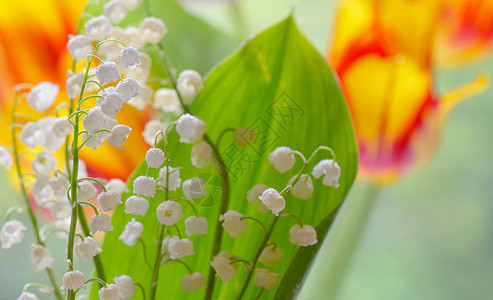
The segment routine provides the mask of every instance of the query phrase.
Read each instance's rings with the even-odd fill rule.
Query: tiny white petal
[[[322,160],[316,165],[314,167],[312,171],[312,175],[317,179],[324,175],[323,181],[322,181],[324,185],[329,186],[333,186],[338,189],[339,185],[339,181],[341,173],[341,169],[337,162],[331,159],[325,159],[327,160]]]
[[[131,220],[131,221],[127,223],[124,230],[120,236],[119,235],[119,239],[123,241],[126,245],[131,246],[135,245],[138,239],[141,235],[144,229],[144,228],[143,224],[139,222],[134,219]]]
[[[128,126],[124,125],[116,125],[111,129],[111,133],[108,135],[107,140],[110,145],[117,147],[122,148],[123,144],[128,137],[128,136],[132,129]]]
[[[123,98],[122,97],[119,93],[114,92],[109,94],[105,97],[105,98],[101,103],[101,110],[104,114],[110,118],[115,118],[117,113],[118,113],[125,103]]]

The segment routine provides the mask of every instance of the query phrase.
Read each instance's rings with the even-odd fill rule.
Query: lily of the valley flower
[[[133,185],[134,193],[138,195],[143,195],[149,197],[153,197],[156,191],[156,182],[154,178],[145,176],[139,176],[134,180]]]
[[[311,198],[313,191],[313,182],[310,176],[306,174],[303,174],[290,191],[292,195],[298,198],[305,200]],[[291,181],[295,179],[297,177],[295,176],[291,178]]]
[[[120,236],[119,235],[119,239],[123,241],[126,245],[131,246],[135,245],[138,239],[141,235],[144,229],[144,226],[139,222],[134,219],[131,220],[131,221],[127,223],[124,230]]]
[[[103,214],[98,214],[100,215],[95,215],[91,217],[89,224],[89,226],[91,230],[91,235],[95,234],[97,232],[103,232],[112,231],[113,227],[111,223],[111,219],[109,215]]]
[[[114,277],[114,281],[126,299],[130,298],[134,296],[136,291],[135,288],[135,283],[130,276],[126,275],[122,275],[118,277]]]
[[[123,300],[124,296],[116,284],[110,284],[105,287],[103,287],[98,291],[98,295],[100,300]]]
[[[202,139],[205,132],[205,123],[200,119],[187,113],[178,118],[176,127],[176,131],[180,137],[180,142],[192,144]]]
[[[267,188],[262,194],[259,198],[266,207],[271,210],[273,214],[277,215],[285,208],[286,204],[285,199],[281,196],[279,192],[272,188]]]
[[[168,249],[170,258],[174,260],[194,254],[193,248],[193,244],[190,240],[186,239],[176,239],[169,242]]]
[[[191,216],[185,220],[186,234],[190,236],[193,235],[203,235],[207,234],[208,223],[206,218],[203,217]]]
[[[156,44],[161,42],[162,39],[167,32],[167,29],[164,23],[160,19],[153,17],[147,17],[141,22],[139,28],[140,34],[141,39],[146,43]]]
[[[75,271],[69,271],[65,273],[62,280],[63,284],[62,289],[67,290],[74,290],[82,288],[85,289],[86,287],[85,281],[85,277],[83,273],[77,270],[73,270]]]
[[[24,292],[16,299],[19,300],[38,300],[38,298],[35,294],[28,292]]]
[[[182,188],[184,194],[188,200],[198,199],[206,195],[206,188],[205,183],[203,179],[197,177],[193,177],[193,178],[185,180],[183,183]]]
[[[96,69],[95,74],[97,78],[101,85],[103,85],[116,81],[120,76],[120,74],[117,66],[115,62],[111,61],[106,61],[99,65]]]
[[[38,84],[32,88],[27,97],[27,101],[30,106],[34,109],[39,112],[43,112],[50,108],[55,101],[59,91],[59,86],[53,83],[45,81]]]
[[[98,245],[95,239],[89,236],[84,238],[84,240],[78,238],[75,243],[74,248],[74,252],[76,259],[80,259],[89,260],[91,259],[102,251],[102,250]]]
[[[242,233],[247,230],[247,224],[245,220],[240,218],[244,217],[243,216],[242,214],[238,212],[233,210],[230,210],[225,213],[219,217],[219,221],[222,222],[222,225],[225,231],[229,233],[232,238],[235,238]]]
[[[133,68],[141,64],[140,60],[140,56],[139,52],[136,48],[132,47],[127,47],[121,51],[120,56],[121,61],[125,69]]]
[[[199,94],[203,87],[202,79],[199,73],[193,70],[184,70],[179,74],[177,82],[177,88],[179,92],[184,98],[189,99],[193,99]]]
[[[297,224],[291,227],[289,232],[290,236],[289,241],[294,244],[301,246],[308,246],[313,245],[317,243],[317,236],[316,232],[313,227],[309,225],[305,225],[301,226]]]
[[[225,283],[235,277],[236,273],[236,269],[230,264],[230,260],[229,259],[225,257],[224,252],[221,252],[215,256],[210,264],[214,269],[216,271],[216,275],[222,278],[223,283]]]
[[[162,166],[165,160],[164,153],[161,149],[157,148],[150,148],[147,152],[145,158],[147,165],[151,168],[158,168]]]
[[[185,292],[190,292],[189,291],[202,289],[206,287],[204,277],[201,273],[197,272],[195,273],[187,274],[181,278],[181,284]]]
[[[21,242],[24,236],[24,231],[28,229],[18,220],[12,220],[5,223],[2,228],[0,232],[0,239],[2,244],[2,248],[11,248],[13,245]]]
[[[125,202],[125,213],[129,214],[145,216],[147,211],[149,207],[149,202],[147,199],[137,196],[130,196]]]
[[[295,159],[294,155],[289,147],[283,146],[276,148],[274,151],[269,154],[269,161],[272,166],[281,173],[284,173],[293,168],[295,164]]]
[[[121,199],[121,195],[118,191],[114,190],[108,190],[110,191],[100,193],[97,198],[97,201],[102,211],[109,211],[113,210],[116,206],[122,203]]]
[[[272,244],[267,246],[266,246],[261,253],[260,257],[259,258],[259,262],[260,262],[266,266],[271,267],[276,265],[283,259],[284,255],[279,245]]]
[[[201,142],[193,146],[191,152],[191,161],[194,166],[198,168],[202,168],[207,167],[211,164],[212,160],[212,148],[209,144],[204,141]]]
[[[255,270],[255,274],[254,281],[255,286],[269,290],[271,290],[276,286],[279,275],[280,274],[270,272],[268,269],[265,269],[259,268]]]
[[[40,245],[35,245],[32,250],[30,258],[31,263],[35,272],[48,268],[51,268],[53,265],[54,259],[50,252],[49,253],[48,249]]]
[[[176,224],[182,217],[183,215],[181,208],[181,204],[177,203],[178,202],[168,200],[161,203],[157,208],[157,218],[160,223],[168,226]]]

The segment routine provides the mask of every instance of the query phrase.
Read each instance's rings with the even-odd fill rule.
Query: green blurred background
[[[360,241],[339,295],[338,299],[363,300],[380,299],[493,299],[493,195],[493,161],[490,153],[493,146],[493,102],[488,91],[459,105],[449,118],[441,143],[432,162],[421,172],[404,178],[381,192]],[[239,3],[248,30],[243,31],[231,21],[239,16],[225,3],[206,1],[188,1],[184,4],[190,12],[232,35],[257,32],[276,22],[294,10],[297,22],[302,30],[321,53],[325,54],[329,41],[334,1],[314,0],[295,1],[275,0],[249,0]],[[0,251],[0,299],[16,299],[26,281],[45,282],[45,272],[33,273],[29,261],[30,245],[33,241],[33,235],[28,233],[22,244]],[[436,87],[439,94],[471,79],[481,70],[486,70],[493,75],[493,60],[489,59],[466,67],[450,70],[438,70],[436,74]],[[2,194],[0,204],[0,210],[4,211],[10,206],[18,203],[18,197],[9,185],[6,176],[2,171],[0,178]],[[54,237],[49,243],[49,247],[55,257],[63,257],[64,242]],[[319,270],[311,283],[310,287],[316,288],[317,284],[323,284],[324,272]],[[320,256],[330,251],[330,242],[335,238],[331,233],[324,243]],[[362,187],[357,184],[349,196],[349,201],[361,196]],[[56,271],[59,275],[66,269],[63,261],[57,261]],[[92,265],[88,262],[83,270],[89,274]],[[324,299],[323,293],[318,293],[316,299]],[[28,221],[23,215],[21,219],[27,225]],[[319,257],[319,266],[323,262],[323,257]]]

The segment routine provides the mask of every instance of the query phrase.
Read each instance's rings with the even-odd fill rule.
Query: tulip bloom
[[[360,151],[360,175],[369,178],[376,183],[386,183],[396,179],[427,160],[435,147],[440,135],[445,118],[452,108],[462,99],[483,89],[487,80],[485,76],[480,76],[476,80],[440,97],[433,91],[432,58],[436,16],[440,6],[432,1],[424,0],[414,1],[392,0],[377,1],[369,0],[346,0],[339,3],[332,48],[329,55],[329,59],[340,78],[342,87],[352,114]]]

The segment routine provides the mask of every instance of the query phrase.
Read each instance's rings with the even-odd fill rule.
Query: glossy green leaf
[[[308,157],[317,147],[323,145],[332,147],[337,152],[337,160],[342,169],[339,189],[323,186],[321,180],[314,180],[314,193],[310,200],[301,200],[289,195],[285,212],[297,215],[303,222],[317,227],[319,242],[323,239],[339,206],[353,183],[357,167],[357,152],[353,130],[347,108],[336,79],[324,60],[297,29],[294,20],[290,17],[245,43],[240,50],[213,70],[206,79],[203,91],[191,106],[191,111],[202,118],[207,125],[207,133],[214,142],[225,128],[245,126],[255,132],[254,139],[244,150],[233,144],[232,133],[225,133],[219,148],[228,168],[231,187],[229,208],[257,218],[267,226],[272,218],[272,213],[262,214],[257,211],[257,207],[246,202],[246,193],[253,185],[262,183],[281,191],[302,166],[299,160],[291,171],[281,174],[268,163],[268,154],[278,146],[285,145],[302,152]],[[190,165],[190,145],[180,144],[174,130],[170,136],[171,167],[181,166],[189,169],[194,174],[208,179],[207,186],[209,192],[204,202],[196,201],[200,214],[209,220],[209,235],[188,237],[194,242],[195,255],[182,259],[194,270],[207,276],[214,229],[217,224],[219,206],[217,202],[222,191],[215,168],[197,169]],[[293,245],[289,242],[289,228],[297,222],[291,218],[281,218],[275,227],[271,240],[279,245],[284,253],[284,261],[269,270],[283,274],[275,290],[264,292],[262,299],[290,299],[294,295],[320,244],[304,248]],[[115,211],[112,219],[114,231],[107,234],[104,242],[102,255],[109,278],[123,274],[127,274],[144,284],[149,295],[151,275],[142,256],[142,245],[128,247],[117,239],[125,225],[132,217],[123,213],[124,208],[121,204]],[[188,272],[180,264],[165,264],[160,269],[157,299],[203,299],[205,289],[186,293],[181,290],[180,278]],[[264,235],[256,223],[248,221],[248,230],[234,239],[224,232],[222,249],[251,261]],[[144,224],[145,229],[142,237],[146,242],[147,253],[153,264],[157,249],[155,241],[156,227],[156,206],[163,200],[163,192],[159,192],[151,204],[145,217],[134,217]],[[246,270],[240,265],[236,277],[226,284],[216,279],[213,299],[235,299],[246,277]],[[254,299],[258,292],[252,281],[243,299]],[[308,172],[318,160],[331,157],[327,152],[320,152]],[[183,204],[185,218],[193,213],[190,208]],[[142,166],[135,174],[143,174],[146,168]],[[176,228],[169,228],[170,234],[176,235]],[[182,171],[182,180],[190,176]],[[183,221],[179,227],[184,235]],[[180,191],[170,194],[179,195]]]

